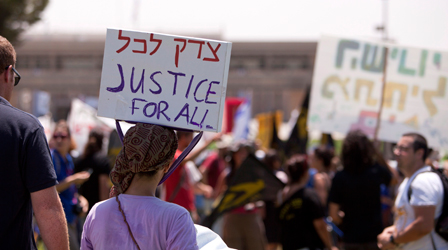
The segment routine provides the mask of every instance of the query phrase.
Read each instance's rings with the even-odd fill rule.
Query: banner
[[[448,148],[448,131],[446,127],[448,120],[448,98],[447,94],[448,60],[448,52],[407,47],[390,44],[332,37],[322,37],[318,46],[312,88],[308,124],[309,129],[327,133],[338,132],[345,134],[354,129],[360,129],[373,138],[378,120],[381,98],[383,97],[383,106],[381,113],[380,128],[378,135],[378,140],[393,142],[398,141],[402,134],[408,132],[415,132],[420,133],[426,137],[430,146],[438,148]],[[386,65],[386,82],[383,96],[382,83],[384,62]],[[388,51],[386,56],[386,47]]]
[[[258,123],[258,127],[257,140],[259,140],[261,144],[261,148],[265,150],[273,148],[279,150],[283,150],[284,143],[278,136],[278,131],[282,123],[283,119],[283,112],[279,110],[268,113],[263,113],[257,114],[255,118],[257,119]]]
[[[247,98],[243,101],[243,103],[239,105],[234,116],[234,123],[232,131],[233,137],[235,141],[241,140],[242,139],[247,140],[249,135],[249,125],[251,118],[251,99]]]
[[[98,109],[98,115],[121,120],[150,123],[160,125],[186,129],[217,132],[221,131],[223,113],[226,91],[231,47],[231,43],[211,40],[124,30],[108,29],[105,46]]]
[[[105,134],[105,138],[108,138],[109,134],[115,127],[108,124],[101,118],[97,117],[95,109],[87,104],[80,100],[76,98],[72,100],[71,107],[69,114],[68,113],[67,123],[70,129],[72,136],[76,143],[78,153],[82,154],[84,150],[85,144],[87,143],[89,134],[91,129],[98,127],[102,129]],[[109,141],[105,140],[104,144],[107,145]]]
[[[241,207],[250,202],[253,202],[261,200],[276,200],[278,191],[279,191],[285,186],[272,172],[268,167],[261,162],[253,155],[249,155],[236,171],[235,175],[230,182],[227,189],[222,198],[218,206],[214,208],[211,214],[207,217],[204,220],[201,224],[210,228],[218,217],[224,213],[235,208]]]
[[[222,129],[223,133],[231,133],[233,129],[234,123],[234,118],[238,108],[240,104],[244,103],[244,98],[243,98],[229,97],[231,98],[226,98],[225,103],[223,122],[223,127]]]

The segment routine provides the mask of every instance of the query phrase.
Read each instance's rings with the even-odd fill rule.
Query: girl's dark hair
[[[234,176],[237,169],[236,163],[233,154],[234,156],[234,152],[228,152],[228,154],[225,158],[225,159],[227,163],[230,168],[230,170],[226,178],[227,185],[229,185],[233,177]]]
[[[334,156],[333,150],[330,149],[325,147],[319,147],[315,149],[314,152],[315,157],[321,160],[322,160],[324,166],[326,170],[330,169],[332,161],[332,160]]]
[[[83,158],[85,158],[89,157],[102,150],[103,142],[104,135],[102,130],[98,128],[94,128],[90,131],[89,135],[88,140],[85,146],[84,151]]]
[[[295,183],[300,181],[302,177],[306,174],[309,168],[307,161],[307,159],[305,155],[294,155],[287,161],[286,166],[286,172],[288,173],[290,180],[291,183]]]
[[[276,161],[280,161],[280,158],[276,150],[274,149],[269,149],[266,153],[265,157],[263,161],[271,170],[274,170],[274,164]]]
[[[371,166],[375,163],[375,159],[377,155],[373,144],[364,133],[360,130],[355,130],[349,132],[344,141],[343,144],[341,156],[341,161],[343,166],[345,170],[351,173],[361,173]]]

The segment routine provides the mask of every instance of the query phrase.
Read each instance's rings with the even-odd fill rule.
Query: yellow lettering
[[[440,77],[439,79],[438,86],[437,90],[431,91],[433,90],[424,90],[423,93],[423,100],[431,116],[434,116],[438,111],[437,106],[433,104],[432,98],[437,97],[443,98],[445,96],[446,82],[447,79],[444,77]]]
[[[322,89],[322,96],[329,99],[332,99],[334,95],[334,92],[331,92],[328,88],[330,84],[337,84],[341,87],[344,94],[345,99],[349,101],[349,97],[348,92],[346,87],[349,81],[349,77],[344,80],[340,79],[339,77],[335,75],[331,75],[325,80]]]
[[[243,201],[244,202],[265,188],[265,184],[263,180],[260,179],[255,182],[250,182],[238,184],[232,187],[228,190],[228,194],[224,197],[222,203],[218,209],[219,213],[227,209],[237,207],[243,205]]]

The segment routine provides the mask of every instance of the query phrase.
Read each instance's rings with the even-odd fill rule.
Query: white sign
[[[309,129],[325,132],[340,132],[345,134],[354,129],[360,129],[373,138],[378,118],[382,93],[382,83],[385,49],[388,48],[386,75],[386,81],[380,127],[378,136],[379,140],[394,142],[398,141],[402,134],[408,132],[416,132],[425,136],[430,146],[438,148],[448,148],[448,131],[445,126],[448,122],[448,97],[447,93],[448,63],[448,52],[404,47],[393,44],[389,44],[331,37],[323,37],[319,43],[316,58],[308,121]]]
[[[105,135],[105,143],[107,146],[109,134],[115,127],[115,123],[111,126],[104,121],[106,118],[97,117],[95,109],[82,101],[78,99],[73,99],[71,105],[70,113],[68,115],[67,122],[71,132],[71,134],[76,143],[78,153],[82,154],[87,143],[90,131],[94,128],[101,128]],[[103,147],[104,151],[107,147]]]
[[[222,120],[226,91],[231,48],[231,43],[213,40],[122,30],[108,29],[105,47],[98,110],[98,115],[120,120],[149,123],[166,126],[195,130],[221,132]]]

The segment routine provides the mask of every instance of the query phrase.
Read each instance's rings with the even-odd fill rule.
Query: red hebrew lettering
[[[150,42],[156,42],[158,43],[154,50],[149,54],[152,55],[157,52],[157,51],[161,45],[162,41],[161,39],[155,39],[152,33],[151,32],[150,38]]]
[[[186,46],[186,39],[176,38],[175,37],[174,41],[179,42],[183,42],[183,45],[182,50],[181,48],[179,52],[179,45],[176,45],[175,63],[176,67],[178,67],[179,53],[183,52]]]
[[[182,52],[183,52],[186,46],[186,39],[176,38],[173,40],[177,42],[182,42],[183,44],[183,46],[181,50],[179,51]]]
[[[189,40],[188,39],[188,43],[194,43],[199,44],[198,57],[196,58],[200,59],[201,57],[202,45],[206,44],[205,43],[205,41]]]
[[[207,44],[213,54],[215,58],[204,58],[203,61],[209,61],[218,62],[219,60],[218,56],[216,55],[218,54],[216,54],[219,49],[221,45],[222,44],[218,44],[218,45],[215,50],[214,48],[213,50],[213,48],[210,43],[211,42],[207,42]]]
[[[119,32],[118,39],[121,40],[127,40],[126,44],[120,49],[115,52],[120,53],[126,49],[129,45],[131,40],[130,37],[122,36],[122,30],[119,30]]]
[[[176,45],[176,50],[175,59],[175,63],[176,67],[178,67],[178,63],[179,53],[179,45]]]
[[[146,54],[147,50],[147,46],[146,41],[145,39],[134,39],[134,43],[135,42],[143,43],[144,47],[145,48],[141,51],[137,50],[133,50],[134,53],[139,53]]]

